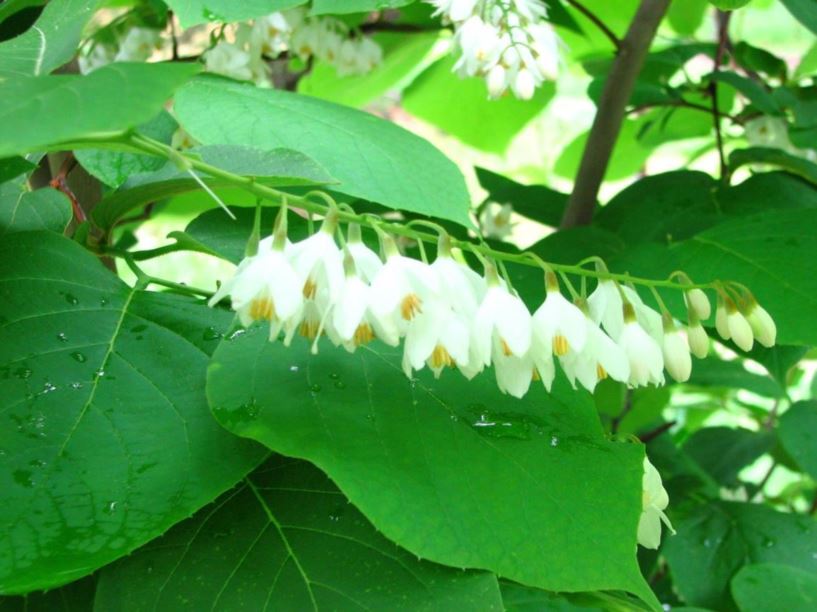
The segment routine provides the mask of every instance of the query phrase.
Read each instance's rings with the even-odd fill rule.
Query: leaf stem
[[[615,48],[619,49],[621,45],[621,41],[611,29],[593,12],[581,3],[576,0],[566,0],[566,2],[587,18],[610,40]]]

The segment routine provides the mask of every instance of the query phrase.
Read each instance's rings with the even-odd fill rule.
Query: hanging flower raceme
[[[352,352],[376,339],[393,347],[403,342],[402,368],[408,377],[428,367],[437,378],[446,369],[456,368],[469,379],[492,366],[500,391],[522,398],[537,379],[550,392],[559,366],[568,382],[592,390],[607,377],[634,387],[665,384],[665,373],[681,384],[691,377],[693,359],[706,357],[710,341],[704,323],[712,316],[709,298],[701,287],[713,289],[719,295],[714,324],[720,336],[749,351],[755,339],[766,347],[775,344],[776,328],[772,318],[743,285],[717,282],[697,287],[684,273],[675,273],[682,281],[647,281],[609,273],[602,263],[598,263],[596,288],[586,297],[584,281],[580,295],[569,282],[568,274],[595,275],[582,268],[538,262],[545,268],[544,299],[533,315],[506,278],[500,278],[495,264],[486,261],[484,278],[472,270],[452,249],[452,240],[441,230],[436,259],[431,264],[404,255],[393,238],[376,223],[383,259],[362,241],[360,225],[351,222],[343,248],[336,240],[344,213],[330,207],[319,230],[293,245],[287,241],[285,209],[279,216],[273,236],[259,241],[256,228],[247,251],[233,278],[222,285],[210,302],[211,306],[228,295],[242,325],[269,320],[272,341],[283,332],[283,343],[288,346],[298,334],[308,340],[316,353],[322,336]],[[683,325],[664,305],[655,285],[683,291],[688,325]],[[650,287],[659,310],[648,306],[633,286],[620,284],[619,278]],[[562,294],[557,269],[574,300]],[[482,257],[478,247],[460,243]],[[413,235],[404,228],[398,233]]]
[[[551,25],[544,21],[548,11],[542,0],[427,0],[438,9],[434,13],[455,26],[454,45],[459,54],[454,69],[461,77],[484,77],[490,98],[498,98],[510,89],[517,98],[525,100],[531,99],[543,81],[555,79],[559,68],[559,41]]]
[[[644,463],[644,473],[642,481],[642,512],[638,525],[637,540],[640,545],[646,548],[655,549],[659,547],[661,540],[662,522],[674,536],[675,530],[664,512],[669,503],[669,497],[664,487],[659,473],[645,456]]]

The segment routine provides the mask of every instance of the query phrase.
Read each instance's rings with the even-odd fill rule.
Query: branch
[[[710,92],[714,126],[716,135],[716,143],[719,156],[720,176],[723,181],[728,180],[729,170],[725,155],[723,137],[721,127],[721,114],[718,106],[717,91],[717,79],[713,78],[710,82],[709,88]],[[715,13],[718,27],[718,45],[714,60],[713,76],[719,72],[725,50],[729,44],[728,28],[730,19],[732,13],[719,10]]]
[[[626,107],[659,24],[667,10],[670,0],[642,0],[625,36],[621,41],[617,55],[606,80],[604,88],[583,154],[573,190],[560,227],[567,228],[590,223],[596,204],[598,191],[603,179],[625,116]]]
[[[586,17],[612,42],[613,46],[618,50],[621,46],[621,41],[611,29],[596,15],[592,11],[576,0],[566,0],[567,3],[572,6]]]

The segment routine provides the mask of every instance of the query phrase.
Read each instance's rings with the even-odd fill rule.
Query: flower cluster
[[[545,79],[555,79],[559,65],[559,40],[549,23],[543,21],[547,14],[546,5],[540,0],[427,0],[438,9],[435,14],[454,25],[456,47],[461,54],[454,68],[461,77],[484,76],[490,97],[497,98],[510,89],[516,97],[525,100],[532,98],[536,89]]]
[[[309,17],[303,7],[271,14],[237,26],[234,43],[222,40],[204,54],[205,64],[208,71],[266,86],[270,84],[266,60],[277,59],[287,52],[305,61],[315,58],[334,67],[339,76],[362,74],[370,71],[382,61],[382,48],[370,38],[360,35],[352,36],[348,27],[342,21],[329,17]]]
[[[647,548],[656,549],[660,546],[662,526],[662,521],[674,536],[675,530],[664,512],[669,503],[669,497],[664,487],[659,473],[646,456],[643,463],[644,471],[642,482],[642,513],[638,524],[637,537],[638,543]]]
[[[163,41],[160,31],[155,29],[137,27],[133,27],[119,40],[115,43],[109,44],[101,41],[97,41],[83,47],[78,58],[79,71],[83,74],[90,72],[97,68],[113,62],[143,62],[149,59],[157,50],[161,49]]]
[[[646,305],[635,290],[603,276],[587,299],[576,296],[573,303],[562,295],[557,275],[550,269],[545,272],[546,298],[533,315],[490,263],[482,277],[453,256],[448,236],[441,235],[436,261],[429,264],[401,255],[393,239],[381,231],[382,258],[361,241],[359,226],[352,225],[343,250],[335,241],[339,215],[330,211],[319,232],[295,244],[287,242],[284,213],[273,237],[261,241],[256,252],[241,262],[234,276],[212,297],[211,306],[229,295],[243,325],[259,320],[269,320],[271,341],[283,331],[286,346],[297,333],[311,340],[315,352],[321,335],[351,351],[376,338],[393,347],[404,341],[403,368],[407,376],[427,366],[438,377],[445,367],[456,368],[469,379],[493,364],[498,386],[504,392],[520,398],[526,394],[533,380],[540,380],[550,391],[558,362],[570,383],[593,391],[599,381],[608,377],[634,387],[664,383],[664,369],[677,381],[687,381],[691,372],[691,353],[700,358],[707,355],[709,339],[700,322],[711,316],[708,296],[698,287],[685,290],[690,322],[685,333],[666,311],[662,315]],[[715,323],[721,335],[748,351],[755,337],[766,346],[774,344],[775,328],[771,317],[753,298],[720,296]]]

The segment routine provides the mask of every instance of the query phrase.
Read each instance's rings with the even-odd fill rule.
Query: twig
[[[625,117],[626,107],[659,24],[668,9],[670,0],[642,0],[624,38],[620,42],[617,55],[606,80],[596,115],[585,146],[573,191],[561,222],[561,228],[590,224],[596,206],[597,196]]]
[[[49,185],[66,195],[70,200],[74,216],[79,223],[85,222],[88,219],[85,213],[67,182],[67,177],[77,164],[77,160],[72,152],[68,152],[65,157],[56,175],[50,180]]]
[[[173,12],[169,10],[168,15],[168,19],[170,30],[171,39],[172,47],[172,60],[175,61],[179,60],[178,49],[178,45],[177,34],[175,24],[175,16]]]
[[[568,4],[572,6],[590,20],[612,43],[616,49],[620,49],[622,42],[616,35],[598,16],[585,6],[576,0],[566,0]]]
[[[667,431],[676,424],[676,420],[671,420],[639,436],[640,441],[645,444],[658,437]]]
[[[625,395],[624,404],[619,414],[614,417],[611,422],[611,433],[617,433],[621,423],[625,416],[629,413],[632,408],[632,403],[633,393],[631,389],[627,389]]]
[[[710,79],[709,89],[711,100],[713,119],[716,136],[717,149],[719,157],[720,175],[722,181],[728,181],[729,175],[729,170],[725,155],[723,137],[721,126],[721,113],[718,105],[717,86],[717,78]],[[730,19],[732,13],[718,10],[716,14],[716,18],[718,25],[718,45],[714,60],[713,77],[719,72],[724,53],[729,43],[728,28]]]

